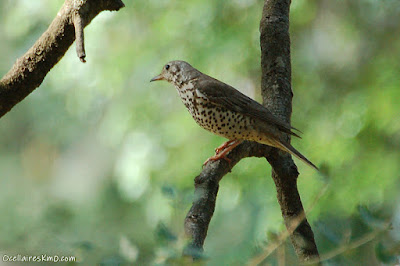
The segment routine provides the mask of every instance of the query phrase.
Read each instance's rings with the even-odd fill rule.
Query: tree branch
[[[291,87],[291,68],[290,49],[289,20],[290,0],[266,0],[264,5],[262,18],[260,24],[261,63],[262,71],[262,81],[261,86],[264,105],[279,118],[289,123],[292,111],[292,101],[293,93]],[[280,205],[283,218],[288,231],[293,233],[290,234],[291,241],[298,257],[302,262],[314,259],[319,256],[313,233],[311,228],[305,216],[303,207],[297,187],[297,178],[299,174],[297,168],[289,154],[273,148],[266,158],[273,168],[272,177],[276,185],[278,201]],[[305,217],[299,225],[293,228],[294,224],[298,223],[297,217]],[[286,136],[290,141],[290,135]]]
[[[298,258],[303,262],[318,258],[318,251],[311,228],[306,219],[297,187],[297,180],[298,174],[297,168],[289,154],[268,146],[246,141],[237,147],[229,153],[230,164],[223,160],[207,163],[200,175],[195,178],[195,195],[192,207],[186,217],[185,222],[185,230],[191,240],[184,252],[186,255],[190,255],[194,258],[199,258],[203,249],[204,241],[206,237],[209,224],[213,214],[220,181],[243,157],[265,157],[273,168],[272,175],[277,191],[277,196],[281,209],[283,218]],[[291,69],[290,54],[289,17],[290,0],[265,0],[262,17],[260,24],[261,62],[262,72],[262,90],[263,104],[278,117],[289,123],[292,110]]]
[[[75,11],[73,14],[73,22],[75,31],[76,41],[76,50],[78,58],[84,63],[86,62],[85,57],[86,57],[84,41],[84,31],[85,23],[84,18],[80,11],[81,7],[82,1],[78,0],[74,0],[74,7]]]
[[[214,212],[216,199],[219,187],[219,182],[242,158],[251,157],[264,157],[266,153],[271,150],[271,147],[254,142],[244,141],[229,153],[227,157],[232,161],[229,164],[226,160],[211,161],[204,167],[202,172],[195,179],[195,188],[193,204],[186,217],[185,222],[185,232],[191,239],[191,241],[184,250],[184,254],[191,256],[195,259],[200,258],[203,248],[204,241],[207,235],[208,226]]]
[[[64,4],[49,27],[30,49],[23,56],[19,58],[11,69],[0,81],[0,118],[4,115],[42,83],[45,77],[52,67],[58,63],[77,37],[78,41],[77,46],[78,57],[83,61],[85,56],[83,40],[83,28],[87,25],[101,12],[107,10],[112,11],[116,11],[125,6],[121,0],[66,0]]]

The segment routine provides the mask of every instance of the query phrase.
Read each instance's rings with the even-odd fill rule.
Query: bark
[[[0,118],[4,115],[42,83],[45,77],[52,67],[58,63],[72,44],[77,36],[77,49],[78,57],[84,62],[85,55],[83,39],[83,28],[89,24],[99,13],[105,10],[116,11],[125,6],[121,0],[66,0],[64,4],[49,27],[29,50],[23,56],[19,58],[11,69],[0,81]]]
[[[279,118],[284,120],[290,124],[292,109],[292,101],[293,93],[291,87],[291,68],[290,49],[289,20],[290,0],[266,0],[264,5],[262,18],[260,24],[261,63],[262,71],[262,81],[261,86],[264,105]],[[289,154],[280,151],[276,149],[273,149],[266,157],[272,168],[272,177],[276,185],[278,201],[280,205],[283,218],[286,226],[290,233],[290,238],[297,255],[300,261],[307,261],[319,256],[313,233],[311,227],[306,219],[297,186],[297,178],[299,174],[297,168]],[[298,222],[298,217],[302,217],[301,222]],[[289,134],[287,139],[291,140]]]
[[[318,260],[319,256],[312,230],[306,218],[297,187],[297,178],[299,174],[297,168],[289,154],[268,146],[246,141],[230,152],[228,158],[232,160],[230,164],[223,160],[207,163],[200,175],[195,178],[195,195],[193,204],[185,220],[185,230],[190,238],[190,242],[184,252],[196,259],[200,257],[210,221],[214,212],[216,199],[220,180],[244,157],[265,157],[272,166],[272,177],[276,185],[277,195],[285,225],[290,234],[290,238],[296,253],[300,261]],[[292,111],[291,69],[289,25],[289,18],[290,0],[265,0],[262,17],[260,24],[261,64],[262,72],[262,80],[261,89],[263,100],[263,105],[280,118],[289,123]]]
[[[272,148],[268,146],[248,141],[244,141],[229,153],[227,157],[232,161],[229,163],[225,160],[212,161],[205,166],[200,174],[195,179],[195,190],[193,204],[186,217],[185,222],[185,232],[190,238],[190,242],[186,247],[183,254],[191,256],[195,259],[200,258],[203,250],[204,241],[207,235],[208,227],[214,212],[216,199],[219,187],[219,182],[242,158],[251,157],[264,157]]]

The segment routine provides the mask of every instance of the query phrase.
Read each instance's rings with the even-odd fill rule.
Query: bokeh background
[[[193,198],[193,179],[201,170],[202,164],[224,140],[198,127],[185,109],[172,86],[166,83],[149,83],[167,61],[178,59],[186,60],[200,70],[236,87],[260,102],[260,70],[259,23],[263,4],[262,0],[159,0],[133,1],[125,0],[126,7],[118,12],[100,14],[85,30],[87,64],[79,63],[74,45],[47,76],[42,85],[0,120],[0,253],[5,254],[37,255],[42,254],[74,255],[83,263],[159,265],[178,263],[184,243],[183,221]],[[302,140],[293,139],[294,146],[329,173],[324,177],[296,160],[300,173],[299,188],[322,258],[329,258],[329,265],[370,265],[399,263],[400,243],[400,59],[400,3],[396,0],[297,0],[292,3],[290,21],[294,96],[292,124],[304,132]],[[264,159],[250,158],[243,160],[222,180],[215,213],[205,245],[208,265],[242,265],[261,253],[285,231],[269,166]],[[14,63],[44,32],[63,4],[64,0],[1,0],[0,5],[0,76],[4,75]],[[297,263],[293,248],[288,240],[265,260],[269,266]]]

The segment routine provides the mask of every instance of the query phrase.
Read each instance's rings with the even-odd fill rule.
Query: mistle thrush
[[[160,75],[155,77],[150,81],[165,80],[171,83],[175,86],[182,101],[196,122],[203,128],[229,140],[216,149],[216,154],[208,159],[206,163],[210,160],[226,159],[225,155],[244,140],[248,140],[278,148],[295,156],[313,168],[319,169],[298,151],[288,142],[286,141],[285,134],[289,134],[298,137],[300,137],[292,131],[293,127],[273,115],[267,108],[230,86],[199,71],[186,62],[182,61],[171,61],[164,66]]]

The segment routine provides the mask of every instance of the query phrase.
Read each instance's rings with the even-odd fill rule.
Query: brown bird
[[[216,154],[208,159],[205,163],[206,164],[211,160],[225,159],[229,161],[225,156],[230,151],[245,140],[253,141],[275,147],[291,154],[295,156],[310,166],[318,170],[319,169],[289,143],[284,139],[286,133],[298,137],[300,137],[292,131],[293,127],[275,117],[267,108],[243,94],[234,88],[201,72],[194,68],[188,63],[184,61],[171,61],[164,66],[160,75],[155,77],[150,81],[165,80],[171,83],[175,86],[182,101],[196,122],[203,128],[229,140],[216,149]]]

